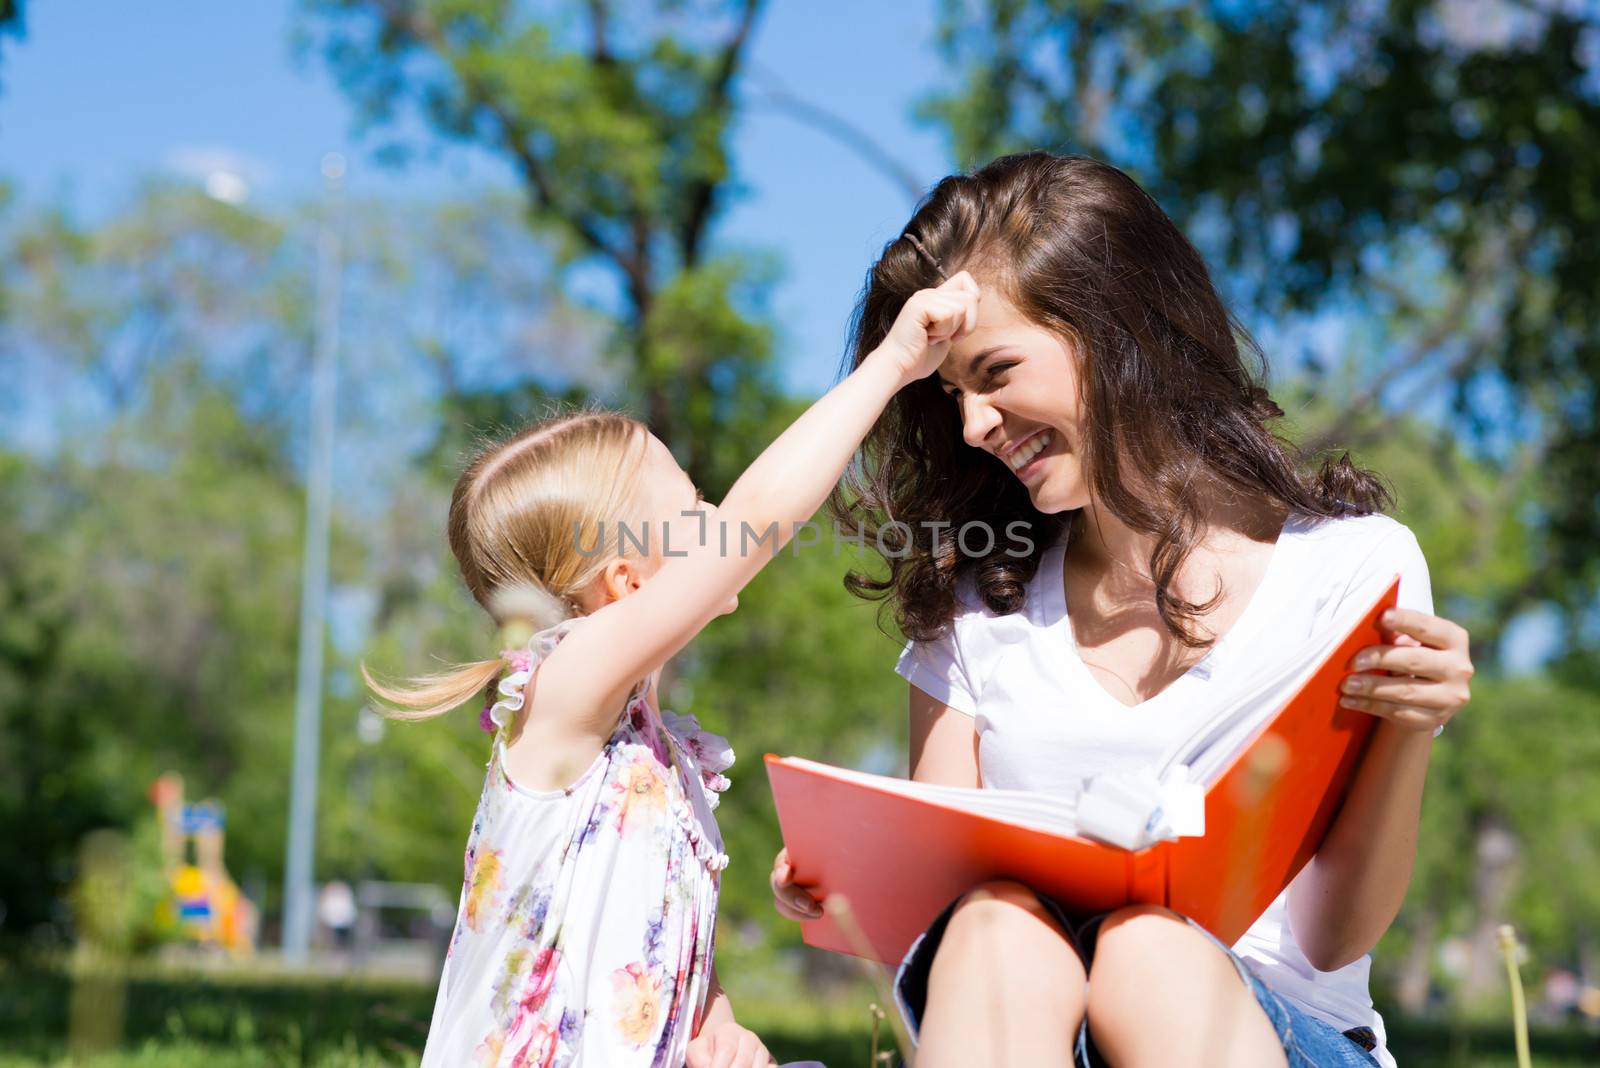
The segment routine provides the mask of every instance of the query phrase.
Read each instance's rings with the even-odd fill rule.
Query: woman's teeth
[[[1007,458],[1007,463],[1014,472],[1018,470],[1051,444],[1052,435],[1048,432],[1043,432],[1031,439],[1019,448]]]

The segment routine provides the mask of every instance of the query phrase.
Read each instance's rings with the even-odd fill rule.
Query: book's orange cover
[[[832,912],[802,923],[803,938],[814,947],[895,963],[947,904],[979,883],[1001,878],[1019,881],[1086,915],[1134,904],[1161,904],[1198,921],[1226,944],[1234,944],[1312,857],[1332,822],[1377,720],[1372,714],[1341,708],[1339,686],[1356,651],[1385,641],[1377,618],[1397,601],[1397,578],[1299,689],[1247,744],[1205,794],[1205,835],[1166,841],[1136,852],[1081,837],[1053,834],[839,778],[768,754],[765,762],[796,883],[811,886],[818,899],[841,894],[866,946],[840,928]]]

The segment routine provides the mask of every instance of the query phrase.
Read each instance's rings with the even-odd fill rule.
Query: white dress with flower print
[[[497,685],[501,698],[488,712],[496,731],[493,752],[465,854],[464,885],[422,1061],[424,1068],[511,1066],[515,1068],[679,1068],[708,992],[720,872],[727,862],[712,811],[734,756],[723,739],[699,730],[696,720],[652,708],[643,685],[626,701],[614,733],[589,769],[566,790],[532,791],[513,784],[503,769],[505,723],[521,708],[523,688],[537,665],[580,618],[538,633],[512,657],[514,670]]]

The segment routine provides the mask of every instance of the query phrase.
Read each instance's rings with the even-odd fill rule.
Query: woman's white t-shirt
[[[896,672],[937,701],[974,717],[983,786],[1044,792],[1063,790],[1104,769],[1133,769],[1152,761],[1212,709],[1207,699],[1225,692],[1228,680],[1262,662],[1290,654],[1355,598],[1370,601],[1399,573],[1399,606],[1433,613],[1427,565],[1411,530],[1385,515],[1339,519],[1291,517],[1284,526],[1259,585],[1236,622],[1198,663],[1152,698],[1130,708],[1106,693],[1079,657],[1067,615],[1063,579],[1064,543],[1047,547],[1019,612],[997,616],[981,605],[969,578],[958,590],[958,614],[943,638],[906,645]],[[1246,932],[1233,949],[1265,984],[1308,1013],[1343,1030],[1370,1026],[1379,1040],[1374,1056],[1388,1068],[1395,1064],[1386,1049],[1383,1023],[1368,996],[1369,956],[1330,973],[1314,970],[1296,943],[1286,912],[1287,889]]]

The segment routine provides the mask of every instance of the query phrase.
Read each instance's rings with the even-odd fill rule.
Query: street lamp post
[[[285,868],[282,951],[287,962],[298,965],[306,961],[312,927],[314,891],[314,859],[328,561],[340,295],[340,193],[346,162],[338,153],[330,153],[322,159],[326,210],[321,224],[311,387],[311,419],[307,482],[307,512],[304,547],[289,822]]]

